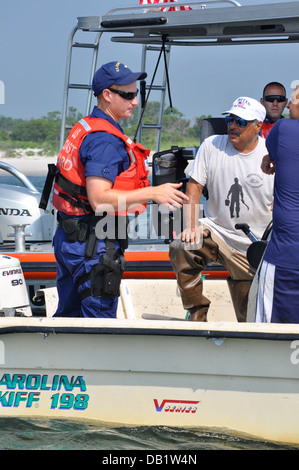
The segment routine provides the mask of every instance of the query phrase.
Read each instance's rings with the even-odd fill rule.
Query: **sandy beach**
[[[36,153],[31,156],[26,155],[26,150],[19,150],[16,152],[20,155],[16,157],[6,157],[4,152],[0,150],[0,161],[8,164],[14,167],[26,175],[36,176],[43,175],[47,174],[48,168],[48,164],[57,162],[57,155],[49,156],[40,156]],[[153,152],[152,151],[149,159],[150,163]]]
[[[18,151],[20,154],[20,156],[14,157],[5,157],[4,152],[0,152],[0,161],[8,164],[16,168],[20,171],[27,175],[38,176],[47,174],[48,168],[48,164],[57,162],[57,156],[42,156],[36,155],[29,156],[25,154],[25,151]]]

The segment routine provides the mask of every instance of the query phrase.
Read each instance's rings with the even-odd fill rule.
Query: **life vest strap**
[[[59,192],[59,196],[61,197],[69,203],[75,208],[80,208],[87,214],[92,212],[92,208],[91,207],[88,203],[84,203],[80,198],[75,195],[75,199],[65,193]]]
[[[45,210],[47,207],[48,202],[52,188],[54,179],[57,174],[59,171],[58,167],[54,164],[48,164],[48,171],[46,179],[40,201],[39,208]]]
[[[67,192],[72,195],[73,194],[77,195],[78,194],[87,198],[87,194],[86,187],[81,186],[74,183],[70,181],[63,175],[59,172],[58,172],[56,176],[55,181],[60,188],[63,190],[61,191]]]

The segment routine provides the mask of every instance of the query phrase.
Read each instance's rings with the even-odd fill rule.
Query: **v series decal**
[[[162,411],[166,412],[195,413],[196,413],[197,409],[196,405],[200,402],[199,401],[181,400],[174,400],[166,399],[162,400],[161,404],[159,406],[158,400],[154,398],[154,404],[157,412],[162,412]]]

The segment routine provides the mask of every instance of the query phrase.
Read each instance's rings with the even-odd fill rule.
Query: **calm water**
[[[9,450],[104,450],[118,451],[122,450],[135,451],[185,451],[218,450],[287,450],[291,447],[236,437],[220,433],[214,433],[206,431],[177,429],[162,427],[154,427],[130,428],[126,427],[112,428],[95,424],[57,420],[30,420],[0,417],[0,449]],[[40,192],[43,187],[45,177],[33,176],[29,178]],[[5,177],[0,174],[0,183],[14,183],[13,177]]]
[[[9,174],[3,170],[0,170],[0,183],[5,184],[16,184],[20,186],[23,186],[21,182],[15,177]],[[37,190],[42,191],[45,179],[45,176],[27,176],[30,181],[34,184],[37,189]]]
[[[132,451],[178,451],[223,450],[287,450],[291,447],[243,439],[219,433],[212,433],[205,431],[176,429],[163,427],[119,428],[111,428],[98,425],[56,420],[38,420],[8,419],[0,418],[0,449],[7,450],[102,450],[119,451],[123,450]]]

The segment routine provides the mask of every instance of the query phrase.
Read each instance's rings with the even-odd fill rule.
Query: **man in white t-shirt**
[[[202,270],[211,262],[224,265],[231,275],[228,283],[238,321],[246,321],[248,293],[254,274],[254,269],[249,265],[246,255],[250,240],[242,231],[235,228],[236,224],[246,223],[259,239],[272,218],[271,209],[273,198],[273,178],[266,177],[261,170],[261,162],[266,153],[265,140],[258,136],[265,117],[265,108],[257,100],[247,97],[240,97],[234,102],[225,119],[228,127],[228,135],[219,135],[208,137],[200,147],[193,164],[187,189],[189,200],[184,206],[185,228],[180,237],[170,244],[170,259],[175,272],[184,308],[190,312],[190,321],[206,321],[210,301],[202,294]],[[201,194],[206,185],[209,196],[204,205],[205,219],[199,219],[199,209]]]

